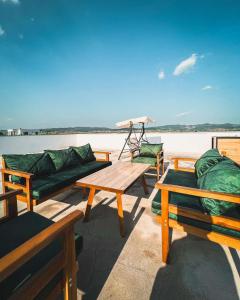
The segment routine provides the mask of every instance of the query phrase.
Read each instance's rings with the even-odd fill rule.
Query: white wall
[[[40,152],[46,149],[58,149],[65,148],[72,145],[76,146],[85,144],[89,142],[93,146],[91,147],[96,149],[117,150],[121,150],[127,134],[100,134],[83,134],[61,135],[31,136],[0,137],[0,154],[18,154]],[[147,135],[150,141],[156,142],[158,140],[164,143],[164,150],[166,155],[178,154],[185,155],[193,155],[198,156],[211,147],[211,140],[212,136],[240,136],[240,132],[215,132],[201,133],[196,133],[148,133]]]

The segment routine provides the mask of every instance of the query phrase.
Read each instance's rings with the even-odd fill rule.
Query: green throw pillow
[[[196,161],[195,165],[195,169],[197,177],[199,177],[203,175],[208,172],[211,168],[221,161],[223,161],[225,158],[221,156],[218,150],[216,149],[211,149],[206,152]]]
[[[78,157],[75,152],[71,149],[64,149],[60,150],[45,150],[45,153],[48,153],[51,158],[54,165],[56,171],[60,171],[60,170],[75,166],[75,165],[79,165],[80,161]]]
[[[87,144],[82,146],[76,147],[70,147],[70,149],[73,149],[79,157],[81,159],[82,163],[86,163],[88,162],[95,161],[96,159],[96,157],[95,157],[90,144],[89,143]]]
[[[19,154],[3,155],[3,158],[5,162],[7,168],[14,170],[16,170],[34,174],[36,176],[40,176],[53,173],[55,170],[49,155],[48,155],[44,153],[37,153],[33,154],[25,154],[23,155]],[[12,176],[12,181],[18,183],[24,183],[24,179],[17,176]]]
[[[207,190],[220,192],[240,195],[240,168],[231,160],[227,158],[217,164],[211,168],[211,170],[206,173],[198,179],[198,185],[200,189],[205,189]],[[213,215],[220,215],[224,214],[233,209],[240,208],[240,204],[230,203],[232,202],[219,201],[214,199],[208,198],[201,198],[202,205],[208,214]]]
[[[163,143],[158,144],[142,143],[140,149],[140,155],[138,156],[143,157],[153,157],[155,158],[160,151],[161,153],[162,149]]]

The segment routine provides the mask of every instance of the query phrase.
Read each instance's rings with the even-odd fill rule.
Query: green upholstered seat
[[[208,231],[214,231],[219,233],[226,234],[231,236],[240,238],[240,231],[230,229],[200,221],[170,213],[168,214],[171,219],[179,221],[181,223],[194,226]],[[197,188],[197,179],[194,173],[180,171],[170,170],[169,171],[163,183],[166,184],[171,184],[189,187]],[[169,203],[177,206],[178,207],[189,208],[194,209],[204,214],[204,209],[202,205],[199,197],[170,192],[169,195]],[[161,191],[158,192],[152,202],[152,209],[153,213],[161,215]],[[240,214],[238,210],[234,209],[235,210],[230,210],[223,216],[233,217],[240,220]]]
[[[54,222],[34,212],[28,212],[1,224],[0,227],[0,258],[1,258],[40,232],[54,223]],[[17,288],[21,287],[24,282],[29,279],[54,257],[62,248],[62,244],[60,239],[57,239],[42,250],[10,276],[0,283],[0,299],[8,299]],[[78,255],[82,248],[82,237],[76,236],[75,241],[76,251],[76,255]],[[54,279],[53,281],[48,284],[54,284]],[[45,288],[49,290],[49,285]],[[46,293],[42,292],[42,296]],[[45,300],[45,297],[41,298]]]
[[[154,167],[155,167],[157,163],[157,159],[152,157],[141,157],[139,156],[132,159],[133,164],[134,163],[142,163],[149,164]]]
[[[171,184],[189,187],[196,188],[197,188],[197,180],[195,174],[193,173],[181,171],[169,170],[167,175],[163,183],[166,184]],[[190,208],[199,210],[199,211],[203,212],[202,206],[199,197],[197,197],[189,195],[185,195],[171,192],[169,195],[169,203],[173,204],[177,206]],[[152,209],[154,213],[159,214],[161,213],[161,205],[160,207],[161,199],[161,194],[159,191],[157,195],[153,200],[152,205]]]
[[[111,162],[104,162],[92,161],[88,163],[83,165],[79,164],[78,166],[60,171],[51,175],[34,179],[32,183],[32,194],[33,198],[38,200],[51,194],[67,186],[72,184],[81,178],[86,176],[92,173],[111,165]]]

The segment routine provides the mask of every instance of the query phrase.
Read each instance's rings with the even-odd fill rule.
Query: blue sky
[[[0,107],[1,113],[0,128],[10,128],[14,127],[33,128],[76,126],[105,126],[114,127],[115,122],[134,117],[148,115],[156,120],[156,125],[171,124],[221,123],[225,122],[240,123],[240,90],[239,77],[240,55],[240,1],[236,0],[181,1],[177,0],[140,1],[127,1],[33,0],[0,0]]]

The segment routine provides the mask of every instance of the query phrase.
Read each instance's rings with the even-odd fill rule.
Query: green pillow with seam
[[[96,157],[95,157],[90,144],[88,142],[88,144],[81,146],[78,147],[74,146],[70,147],[71,150],[72,148],[79,157],[82,163],[86,163],[88,162],[95,161],[96,159]]]
[[[55,171],[54,167],[50,158],[47,154],[43,153],[35,153],[31,154],[12,154],[2,155],[6,165],[6,168],[8,168],[12,170],[16,170],[34,174],[34,176],[42,176],[44,175],[53,173]],[[18,176],[12,175],[11,178],[13,182],[17,183],[24,184],[25,180],[22,178]]]
[[[221,156],[218,150],[216,149],[211,149],[207,151],[196,161],[195,166],[195,170],[197,177],[201,177],[202,176],[210,170],[210,169],[221,161],[225,160],[225,157]]]
[[[155,158],[157,155],[157,154],[161,152],[163,147],[163,143],[158,144],[142,143],[140,148],[140,152],[139,156],[142,157],[151,157]]]
[[[57,172],[63,169],[69,168],[80,164],[80,161],[78,157],[74,151],[70,148],[66,149],[58,150],[45,150],[45,153],[49,154],[55,167],[55,169]]]
[[[240,167],[235,164],[231,159],[225,158],[224,160],[218,163],[210,169],[210,170],[200,177],[199,177],[197,182],[200,189],[204,189],[206,190],[232,194],[239,195],[240,198]],[[229,211],[235,209],[240,209],[240,205],[235,203],[223,201],[216,200],[211,198],[201,198],[200,200],[203,207],[208,214],[213,215],[221,215],[225,214]]]

